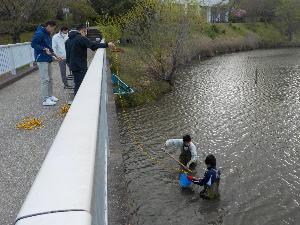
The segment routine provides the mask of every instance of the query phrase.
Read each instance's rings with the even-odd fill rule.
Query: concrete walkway
[[[38,71],[30,74],[24,78],[0,90],[0,207],[0,225],[9,225],[13,223],[27,194],[54,139],[59,129],[63,119],[58,113],[60,106],[66,102],[66,94],[63,88],[59,72],[58,64],[54,62],[53,67],[54,91],[54,95],[60,99],[58,105],[53,107],[46,107],[41,105],[39,77]],[[27,131],[16,129],[16,125],[19,121],[28,116],[33,116],[38,118],[42,118],[45,127],[40,129]]]

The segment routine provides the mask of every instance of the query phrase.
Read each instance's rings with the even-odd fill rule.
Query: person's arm
[[[171,146],[172,145],[178,147],[182,147],[183,145],[183,139],[170,139],[166,141],[165,145],[167,146]]]
[[[189,176],[188,175],[188,179],[192,181],[193,183],[198,185],[203,186],[209,181],[211,174],[210,175],[209,171],[206,171],[203,178],[201,179],[197,179],[193,177]]]
[[[53,49],[49,49],[51,53],[51,55],[55,57],[56,59],[60,61],[63,60],[63,59],[54,52]]]
[[[32,39],[31,43],[31,47],[35,49],[37,51],[42,51],[46,48],[40,44],[44,36],[45,35],[41,32],[35,32],[35,33]]]
[[[59,61],[63,60],[62,59],[61,57],[57,55],[55,51],[54,51],[52,47],[54,45],[50,46],[48,47],[50,48],[46,48],[46,50],[47,54],[52,55],[50,56],[54,57]],[[53,42],[53,39],[52,40]]]
[[[63,59],[61,57],[57,56],[54,52],[52,48],[44,48],[45,52],[49,55],[56,58],[59,62],[60,61]]]
[[[88,39],[89,38],[83,37],[80,40],[81,47],[82,46],[88,48],[89,48],[94,51],[95,51],[99,48],[107,48],[108,46],[108,44],[107,43],[93,42]]]

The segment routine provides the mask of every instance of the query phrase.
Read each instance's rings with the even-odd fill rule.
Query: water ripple
[[[166,225],[189,224],[263,225],[297,224],[300,220],[299,208],[300,200],[300,102],[300,49],[281,49],[248,52],[223,56],[189,66],[177,72],[174,91],[166,95],[156,103],[148,106],[127,110],[133,127],[133,133],[146,150],[163,162],[158,165],[150,161],[132,141],[132,137],[124,120],[124,115],[119,113],[124,162],[129,191],[134,203],[134,221],[138,224],[162,224]],[[199,187],[194,186],[192,191],[184,192],[179,189],[177,181],[178,173],[165,168],[176,167],[175,163],[159,150],[167,138],[179,138],[186,133],[190,133],[198,147],[198,152],[201,159],[197,170],[200,177],[205,167],[202,162],[206,154],[211,153],[216,155],[219,167],[222,167],[221,200],[217,202],[209,202],[198,199]],[[169,147],[170,152],[176,156],[180,151]],[[255,85],[255,70],[258,71],[257,85]]]

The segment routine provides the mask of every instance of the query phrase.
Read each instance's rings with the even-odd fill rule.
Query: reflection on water
[[[119,117],[122,137],[123,155],[129,191],[133,202],[133,220],[135,224],[158,225],[220,224],[233,225],[263,225],[300,224],[300,163],[299,158],[300,138],[300,49],[282,49],[278,50],[262,50],[222,56],[191,65],[177,72],[174,90],[159,101],[151,105],[127,111],[133,126],[133,131],[144,148],[160,160],[160,164],[153,163],[134,143],[128,129],[124,122],[124,115],[120,112]],[[198,148],[198,152],[202,162],[207,154],[212,153],[217,157],[218,164],[222,169],[222,178],[220,187],[221,197],[220,201],[206,201],[199,198],[200,187],[195,185],[191,191],[180,191],[177,180],[178,172],[168,169],[177,167],[171,159],[159,150],[166,139],[180,137],[186,133],[191,134]],[[205,168],[203,163],[198,163],[198,176],[201,176]],[[169,148],[170,153],[179,155],[179,149]],[[255,72],[257,68],[258,72],[257,86],[255,84]]]

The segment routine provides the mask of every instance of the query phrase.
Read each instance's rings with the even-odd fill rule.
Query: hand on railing
[[[109,48],[112,49],[116,48],[115,44],[113,42],[109,42],[108,45]]]

